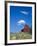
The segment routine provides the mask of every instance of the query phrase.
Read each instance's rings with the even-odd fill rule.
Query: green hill
[[[10,40],[18,40],[27,39],[31,39],[32,37],[32,35],[30,33],[26,32],[20,32],[16,33],[10,33]]]

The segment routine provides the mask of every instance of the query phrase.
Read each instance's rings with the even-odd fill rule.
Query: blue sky
[[[23,25],[28,24],[31,28],[32,22],[32,7],[28,7],[24,6],[26,7],[22,6],[10,6],[10,32],[15,32],[13,33],[17,32],[21,31],[21,29],[25,26]]]

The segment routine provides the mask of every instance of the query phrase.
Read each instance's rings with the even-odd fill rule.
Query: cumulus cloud
[[[19,19],[18,24],[24,24],[27,23],[23,20],[20,20]]]
[[[19,11],[23,14],[26,14],[27,16],[28,12],[24,11]]]

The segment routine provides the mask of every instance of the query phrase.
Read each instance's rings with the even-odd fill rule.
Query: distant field
[[[32,35],[30,33],[26,32],[20,32],[16,33],[10,33],[10,40],[18,40],[27,39],[31,39],[32,37]]]

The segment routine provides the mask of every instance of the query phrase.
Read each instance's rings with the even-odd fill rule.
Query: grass
[[[18,40],[27,39],[31,39],[32,37],[32,35],[30,33],[26,32],[20,32],[16,33],[10,33],[10,40]]]

